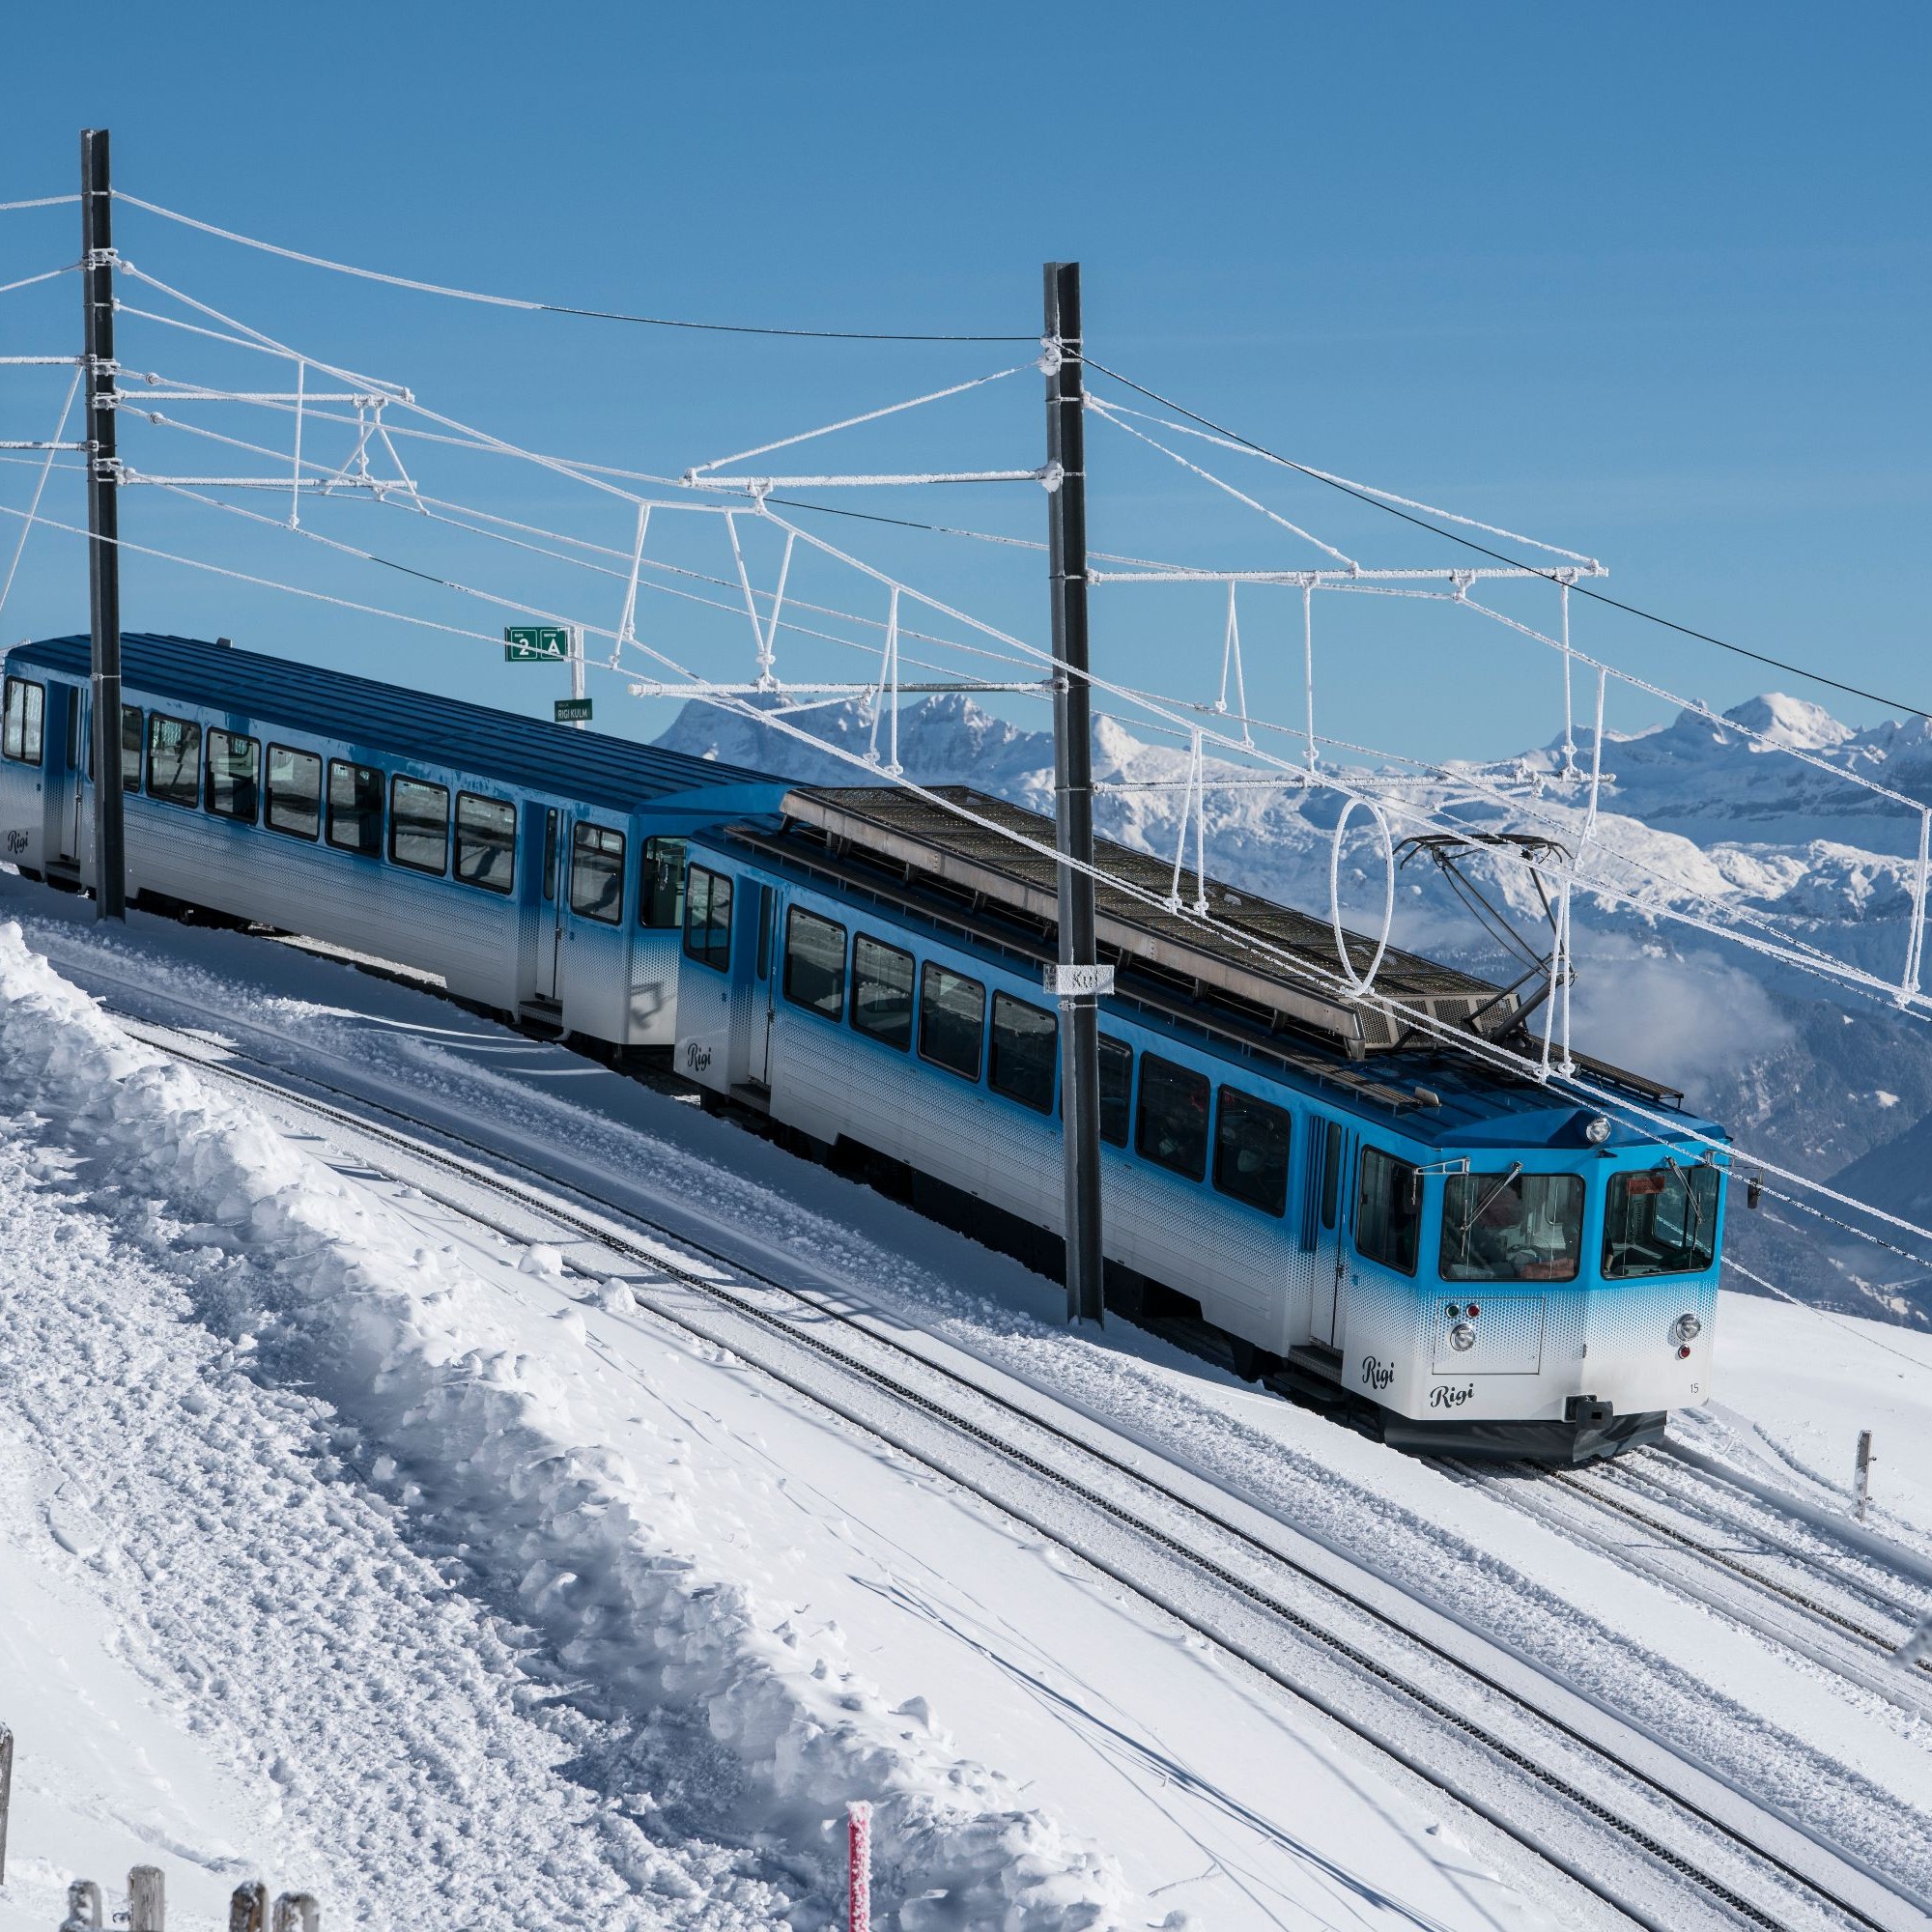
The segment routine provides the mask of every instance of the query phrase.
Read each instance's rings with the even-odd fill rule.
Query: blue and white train
[[[853,1163],[938,1216],[1057,1272],[1061,1223],[1057,1016],[1041,983],[1056,948],[1050,825],[1007,804],[960,790],[952,812],[894,788],[816,788],[188,639],[126,638],[122,761],[129,893],[275,927],[440,975],[452,994],[566,1036],[668,1053],[676,1073],[802,1151]],[[1440,1039],[1458,1027],[1506,1037],[1514,997],[1486,982],[1391,949],[1378,981],[1434,1024],[1423,1038],[1332,991],[1333,938],[1326,925],[1210,881],[1211,926],[1102,886],[1098,931],[1116,986],[1101,1006],[1103,1189],[1108,1304],[1130,1319],[1194,1326],[1240,1369],[1376,1419],[1386,1441],[1453,1453],[1586,1460],[1659,1436],[1668,1410],[1708,1400],[1727,1165],[1724,1134],[1664,1087],[1592,1062],[1599,1087],[1628,1099],[1583,1108]],[[77,889],[89,884],[92,807],[85,639],[24,644],[7,655],[0,751],[0,853],[28,876]],[[1168,884],[1145,856],[1110,847],[1104,867],[1118,877]]]

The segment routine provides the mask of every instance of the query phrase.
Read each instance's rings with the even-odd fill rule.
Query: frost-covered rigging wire
[[[76,271],[80,265],[76,262],[48,270],[33,274],[0,285],[0,295],[11,293],[17,290],[53,280],[64,274]]]
[[[4,611],[30,533],[36,519],[56,453],[60,449],[68,419],[83,377],[83,370],[77,366],[70,383],[53,436],[45,444],[45,454],[31,500],[16,542],[4,582],[0,582],[0,611]]]
[[[1085,366],[1170,410],[1262,459],[1308,476],[1411,524],[1516,568],[1559,583],[1565,580],[1561,570],[1534,566],[1496,551],[1402,507],[1400,499],[1390,500],[1329,473],[1292,460],[1195,412],[1088,355]],[[1800,665],[1743,646],[1576,582],[1577,594],[1724,651],[1804,678],[1821,685],[1932,723],[1932,714],[1921,707],[1870,691]]]
[[[1029,342],[1038,338],[1027,333],[922,332],[834,329],[724,323],[632,313],[484,293],[358,267],[276,244],[196,218],[117,189],[113,199],[187,228],[296,263],[404,290],[509,310],[560,314],[658,327],[772,337],[875,342],[961,343]]]
[[[76,205],[81,198],[76,192],[49,196],[0,202],[0,213],[4,213],[64,205]]]

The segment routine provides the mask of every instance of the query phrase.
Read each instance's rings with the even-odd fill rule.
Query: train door
[[[65,871],[77,870],[81,845],[81,775],[84,770],[82,695],[80,687],[50,679],[44,762],[43,853],[47,866]]]
[[[564,889],[562,876],[564,829],[560,810],[552,808],[544,811],[534,995],[539,1000],[560,1004],[562,996],[563,919]]]
[[[1310,1137],[1311,1185],[1309,1192],[1315,1259],[1310,1338],[1317,1344],[1338,1348],[1341,1309],[1341,1290],[1347,1268],[1353,1193],[1348,1182],[1353,1171],[1357,1136],[1341,1122],[1321,1121]]]
[[[759,888],[750,1025],[748,1077],[752,1082],[770,1088],[770,1046],[774,1018],[776,924],[778,912],[776,889],[766,884]]]

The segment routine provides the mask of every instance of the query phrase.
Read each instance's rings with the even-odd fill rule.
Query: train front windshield
[[[1612,1175],[1606,1201],[1603,1271],[1606,1279],[1704,1272],[1712,1265],[1715,1254],[1719,1178],[1717,1169],[1702,1165],[1687,1168],[1671,1161],[1659,1170]]]
[[[1516,1166],[1506,1172],[1454,1175],[1446,1182],[1439,1261],[1440,1278],[1450,1282],[1569,1281],[1578,1273],[1584,1187],[1581,1178],[1574,1175],[1530,1175]]]

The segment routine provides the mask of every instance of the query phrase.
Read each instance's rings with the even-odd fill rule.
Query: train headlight
[[[1466,1322],[1460,1321],[1449,1331],[1449,1340],[1453,1348],[1459,1351],[1465,1351],[1473,1347],[1477,1339],[1476,1330]]]
[[[1699,1319],[1690,1313],[1684,1313],[1673,1322],[1669,1331],[1673,1340],[1680,1345],[1687,1345],[1695,1340],[1702,1330],[1702,1324]]]
[[[1592,1146],[1601,1146],[1608,1140],[1611,1130],[1611,1123],[1607,1117],[1599,1114],[1594,1116],[1584,1125],[1584,1136]]]

